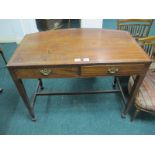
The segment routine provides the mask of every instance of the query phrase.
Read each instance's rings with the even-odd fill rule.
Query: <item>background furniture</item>
[[[117,23],[117,29],[122,30],[124,30],[130,32],[130,33],[137,41],[140,38],[147,37],[150,31],[151,26],[153,21],[152,19],[125,19],[123,20],[118,20]]]
[[[140,44],[141,46],[147,54],[148,54],[152,61],[150,68],[151,69],[155,69],[155,36],[150,36],[148,37],[139,39]]]
[[[131,107],[133,103],[134,98],[145,76],[145,74],[151,62],[150,59],[143,50],[143,49],[138,46],[136,41],[132,38],[130,34],[122,31],[107,30],[99,29],[62,29],[55,31],[49,31],[27,35],[26,35],[9,62],[7,66],[19,92],[33,120],[35,120],[35,115],[33,109],[37,94],[38,95],[63,95],[84,94],[120,92],[125,99],[118,78],[117,79],[119,90],[107,90],[103,91],[99,90],[94,92],[90,90],[79,92],[45,92],[41,90],[42,84],[40,81],[37,87],[32,102],[29,101],[25,88],[23,84],[22,79],[27,79],[32,78],[36,79],[40,78],[78,78],[85,77],[85,78],[101,76],[116,76],[137,75],[136,80],[132,89],[131,94],[127,102],[125,101],[126,106],[123,112],[123,117],[127,114]]]
[[[136,109],[134,114],[132,118],[133,121],[136,118],[140,111],[148,112],[154,114],[155,114],[155,69],[154,65],[155,55],[155,36],[150,36],[152,37],[148,37],[140,39],[139,40],[141,43],[142,48],[143,48],[152,60],[153,62],[151,66],[150,67],[149,71],[148,71],[142,84],[135,99],[135,107]],[[128,86],[129,92],[130,92],[133,85],[134,84],[135,76],[131,76],[129,82]]]
[[[124,19],[122,20],[117,20],[117,29],[120,30],[128,31],[135,39],[138,42],[139,37],[140,38],[147,37],[150,31],[153,21],[152,19]],[[120,80],[121,82],[125,93],[128,94],[128,87],[129,77],[127,76],[128,77],[124,77],[120,78]],[[117,78],[114,78],[113,87],[115,87],[116,79]]]
[[[44,31],[52,29],[58,29],[62,27],[63,25],[62,26],[63,19],[36,19],[36,21],[37,27],[39,31]]]
[[[68,28],[80,28],[80,19],[36,19],[36,24],[39,31],[44,31],[53,29],[57,30],[55,29]]]

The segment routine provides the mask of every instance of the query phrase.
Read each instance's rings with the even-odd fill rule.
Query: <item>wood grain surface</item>
[[[128,32],[116,30],[96,29],[62,29],[58,30],[52,30],[44,32],[40,32],[26,35],[12,57],[8,64],[8,67],[14,67],[43,66],[71,65],[95,64],[124,63],[139,63],[143,62],[148,63],[150,62],[150,58],[146,54],[142,48],[138,45]],[[83,61],[88,57],[87,61]],[[81,61],[75,61],[79,59]]]

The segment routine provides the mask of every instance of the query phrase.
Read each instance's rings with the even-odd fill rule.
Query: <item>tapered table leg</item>
[[[141,85],[145,76],[145,74],[141,75],[137,75],[136,80],[135,78],[134,84],[131,90],[130,96],[126,106],[122,114],[122,117],[126,117],[126,116],[133,104],[134,100]]]
[[[24,102],[24,103],[28,110],[32,118],[32,120],[36,120],[35,115],[33,111],[33,109],[30,104],[26,91],[24,86],[22,80],[18,79],[20,80],[16,80],[14,81],[18,90],[18,91],[20,94]]]
[[[25,105],[28,110],[30,115],[31,115],[33,121],[35,121],[36,120],[35,115],[33,111],[33,109],[31,105],[30,104],[29,98],[28,97],[23,83],[21,79],[17,79],[13,72],[10,70],[11,76],[12,74],[13,79],[18,91],[22,98]]]

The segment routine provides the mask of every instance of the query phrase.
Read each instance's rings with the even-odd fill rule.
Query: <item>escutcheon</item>
[[[113,68],[109,68],[107,72],[110,74],[114,74],[118,72],[120,70],[118,68],[112,67]]]
[[[40,73],[44,75],[44,76],[48,76],[51,72],[51,69],[43,68],[45,69],[40,70]]]

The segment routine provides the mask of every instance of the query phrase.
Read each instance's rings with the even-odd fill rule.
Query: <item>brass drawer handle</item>
[[[109,68],[107,72],[111,74],[114,74],[118,72],[120,70],[118,68],[112,67],[113,68]]]
[[[40,73],[46,76],[48,76],[51,72],[51,70],[46,68],[41,70],[40,69]]]

